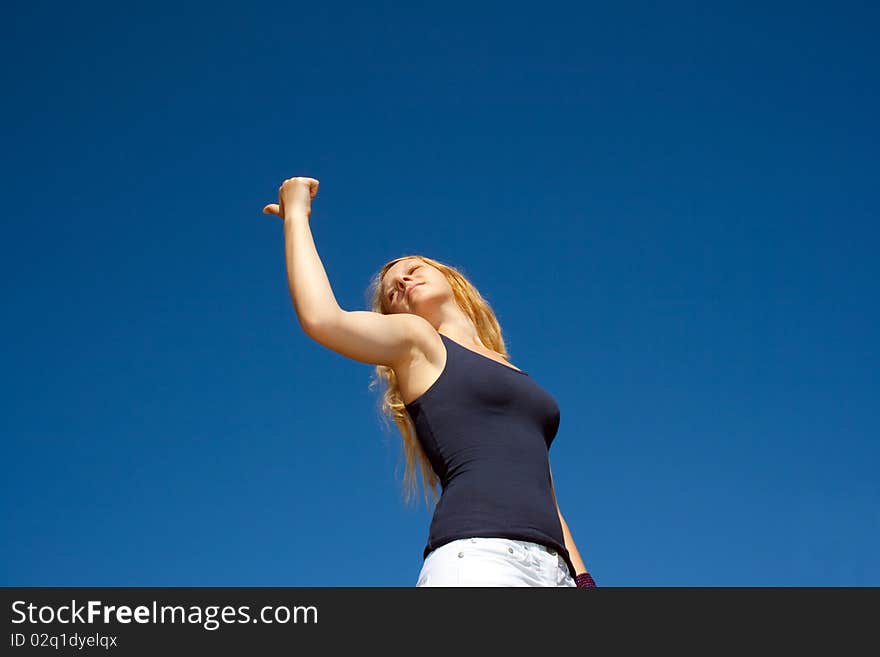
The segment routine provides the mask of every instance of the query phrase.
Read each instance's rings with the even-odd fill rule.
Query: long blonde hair
[[[500,326],[490,305],[460,270],[422,255],[407,255],[395,259],[385,264],[371,280],[367,294],[367,301],[372,311],[389,315],[388,303],[382,292],[382,281],[389,268],[402,259],[417,258],[433,266],[443,273],[453,291],[456,303],[471,320],[482,343],[490,349],[509,359]],[[403,495],[406,503],[410,503],[417,492],[416,469],[421,471],[425,503],[429,506],[438,499],[437,487],[439,480],[418,440],[414,426],[405,407],[393,368],[377,364],[374,376],[369,385],[371,390],[384,381],[384,390],[378,407],[385,421],[389,418],[395,422],[401,434],[406,465],[403,480]]]

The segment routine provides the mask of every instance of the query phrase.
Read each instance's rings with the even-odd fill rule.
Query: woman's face
[[[408,258],[395,263],[385,274],[382,284],[382,290],[386,306],[390,314],[406,312],[425,316],[428,308],[447,298],[452,298],[452,290],[445,276],[440,270],[417,258]]]

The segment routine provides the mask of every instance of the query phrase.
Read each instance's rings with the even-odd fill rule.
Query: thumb
[[[267,204],[263,209],[263,214],[272,214],[280,216],[280,206],[277,204]]]

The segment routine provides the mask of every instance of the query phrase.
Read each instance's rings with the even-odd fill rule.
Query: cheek
[[[445,278],[441,273],[431,270],[430,271],[426,271],[422,274],[421,279],[430,284],[434,287],[442,286],[446,283]]]

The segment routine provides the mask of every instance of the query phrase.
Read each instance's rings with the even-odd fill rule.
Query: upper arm
[[[409,358],[414,346],[422,343],[424,333],[429,329],[436,332],[432,325],[422,317],[409,313],[383,314],[371,311],[342,311],[332,319],[309,329],[306,333],[317,342],[342,355],[357,361],[377,365],[394,367]]]

